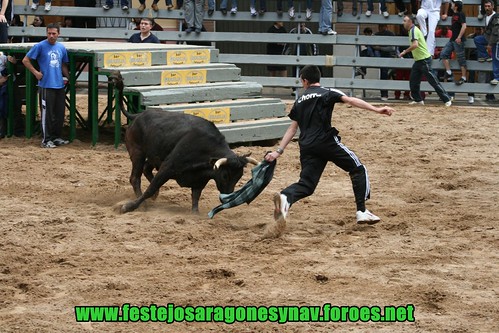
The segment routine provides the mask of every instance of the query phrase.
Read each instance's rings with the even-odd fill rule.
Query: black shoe
[[[190,33],[194,30],[192,28],[188,28],[184,31],[188,34]]]
[[[466,79],[462,78],[459,79],[459,80],[454,83],[457,85],[461,85],[465,83],[466,83]]]
[[[201,29],[200,28],[196,28],[195,31],[196,34],[200,34],[201,33]]]
[[[494,94],[486,94],[486,101],[494,101],[496,100]]]
[[[220,10],[223,15],[226,15],[227,13],[227,9],[225,8],[221,8]]]
[[[352,12],[352,14],[353,16],[357,16],[357,9],[353,9]]]
[[[341,17],[343,15],[343,11],[342,10],[338,10],[337,15],[339,17]]]
[[[212,16],[214,12],[214,9],[209,9],[208,12],[208,16]]]

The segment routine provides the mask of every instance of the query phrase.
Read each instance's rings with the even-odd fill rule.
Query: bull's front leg
[[[192,213],[195,214],[199,214],[199,210],[198,205],[200,197],[204,187],[200,188],[192,188],[191,192],[192,206]]]
[[[132,211],[138,208],[142,202],[149,198],[153,196],[165,182],[172,178],[173,175],[169,168],[164,163],[158,171],[152,180],[145,192],[139,197],[135,200],[128,202],[121,207],[121,213],[124,213]]]

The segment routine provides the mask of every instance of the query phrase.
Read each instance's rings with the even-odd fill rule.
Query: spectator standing
[[[106,0],[105,6],[104,4],[102,8],[105,10],[108,10],[114,7],[114,3],[113,0]],[[124,11],[128,11],[129,7],[129,1],[127,0],[120,0],[121,8]]]
[[[452,105],[451,99],[438,80],[431,67],[432,58],[427,48],[426,42],[422,32],[415,26],[413,18],[406,15],[403,20],[404,28],[408,31],[410,44],[409,48],[405,49],[400,53],[400,57],[404,57],[407,53],[412,52],[414,63],[411,70],[410,79],[410,88],[413,101],[408,104],[415,105],[425,105],[421,95],[420,88],[422,77],[424,74],[426,76],[427,80],[437,93],[440,98],[448,108]]]
[[[286,66],[278,65],[267,65],[267,69],[269,72],[271,77],[286,77],[287,75]],[[286,44],[277,42],[278,43],[267,43],[267,55],[283,55],[284,45]],[[278,21],[273,24],[267,31],[269,33],[287,33],[282,21]]]
[[[160,41],[157,36],[151,33],[151,31],[154,25],[154,21],[153,19],[148,17],[145,17],[141,19],[140,26],[140,32],[133,34],[128,40],[129,43],[160,43]]]
[[[337,33],[332,28],[331,22],[332,12],[332,0],[321,0],[321,7],[319,15],[319,32],[324,35],[336,35]]]
[[[401,17],[402,17],[406,14],[408,14],[406,7],[403,0],[395,0],[396,6],[398,11],[398,15]],[[418,0],[410,0],[411,12],[414,17],[417,15],[418,6],[417,4]]]
[[[477,16],[478,20],[483,20],[484,17],[486,13],[484,4],[485,2],[485,0],[481,0],[481,4],[478,9],[478,14]],[[496,7],[496,2],[493,0],[492,1],[494,10]]]
[[[257,13],[256,6],[256,0],[250,0],[250,12],[251,16],[256,16],[258,12],[258,14],[263,15],[266,11],[266,0],[261,0],[259,1],[260,5],[260,8]]]
[[[441,53],[440,58],[444,65],[446,71],[445,76],[447,78],[452,77],[452,73],[449,60],[453,51],[455,52],[461,69],[461,78],[454,82],[458,85],[461,85],[467,81],[466,76],[467,71],[466,66],[465,47],[464,49],[466,26],[466,17],[462,9],[462,2],[459,0],[454,0],[453,4],[451,28],[452,34],[451,38],[446,44]]]
[[[185,20],[188,26],[185,32],[188,33],[195,31],[196,34],[200,34],[202,31],[204,12],[205,0],[186,0],[184,3],[185,16]]]
[[[337,8],[338,6],[337,16],[341,17],[343,15],[343,11],[344,7],[343,4],[343,0],[337,0]],[[352,3],[352,16],[357,16],[358,4],[358,0],[353,0]]]
[[[292,0],[288,0],[288,14],[291,19],[295,19],[295,14],[294,1]],[[310,20],[312,16],[312,0],[306,0],[306,20]],[[277,14],[279,17],[282,16],[283,10],[283,0],[277,0],[276,2],[277,10]],[[356,1],[358,0],[353,0]]]
[[[370,196],[370,188],[368,175],[365,167],[354,153],[342,144],[338,130],[331,126],[332,115],[335,103],[346,103],[355,107],[390,116],[394,110],[388,106],[376,107],[358,98],[350,97],[336,89],[328,89],[321,87],[320,82],[321,77],[319,67],[307,65],[300,71],[300,78],[305,91],[301,98],[296,100],[289,114],[291,122],[276,151],[266,154],[265,158],[268,162],[272,162],[281,156],[299,128],[300,132],[299,139],[301,169],[299,181],[289,186],[280,192],[274,195],[274,220],[285,222],[290,207],[296,202],[312,194],[316,188],[323,172],[328,162],[332,162],[345,171],[349,173],[352,183],[357,208],[356,217],[358,224],[373,224],[379,222],[380,218],[366,209],[365,202]]]
[[[435,34],[436,28],[440,18],[444,21],[446,20],[450,0],[421,0],[421,8],[418,10],[416,18],[419,25],[419,28],[423,34],[423,36],[427,38],[426,41],[430,55],[433,56],[436,44],[435,38]],[[426,20],[429,20],[427,25]],[[440,15],[441,10],[442,14]]]
[[[51,10],[51,0],[47,0],[45,1],[44,10],[47,11],[47,12]],[[37,10],[37,9],[39,5],[39,0],[33,0],[31,7],[32,10]]]
[[[220,10],[223,15],[226,15],[227,13],[227,8],[228,0],[222,0],[220,4]],[[237,9],[238,4],[237,0],[231,0],[231,9],[230,13],[234,16],[237,12],[238,8]]]
[[[494,10],[492,0],[485,0],[484,6],[486,14],[485,21],[485,30],[484,35],[475,36],[474,40],[478,54],[478,61],[482,62],[487,61],[492,61],[493,77],[489,84],[496,85],[499,83],[499,49],[498,45],[499,41],[499,15]]]
[[[139,0],[140,6],[139,4],[138,11],[140,12],[142,12],[146,9],[145,0]],[[153,0],[151,7],[155,12],[159,11],[159,7],[158,6],[159,0]],[[165,2],[167,10],[171,10],[173,9],[172,0],[165,0]]]
[[[367,10],[365,14],[368,18],[369,17],[371,16],[374,9],[374,7],[373,0],[367,0]],[[383,16],[386,18],[390,17],[389,16],[389,13],[388,13],[385,0],[380,0],[381,11]]]
[[[373,46],[374,52],[376,57],[392,58],[396,57],[396,46]],[[396,35],[392,31],[388,30],[388,26],[385,24],[379,24],[378,28],[378,32],[375,33],[375,36],[380,36],[393,37]],[[388,71],[389,73],[389,68],[384,67],[380,69],[380,80],[388,80],[389,78]],[[382,101],[388,101],[388,90],[381,90],[380,92]],[[391,38],[386,38],[389,39]]]
[[[0,3],[0,44],[3,43],[7,43],[9,39],[8,34],[8,27],[13,18],[13,0],[1,0]]]
[[[61,43],[57,42],[60,32],[59,24],[50,23],[46,28],[47,34],[47,39],[36,44],[31,48],[22,61],[25,67],[35,76],[38,81],[40,104],[41,110],[42,148],[54,148],[58,146],[67,144],[70,142],[61,138],[61,134],[64,121],[65,105],[65,83],[63,77],[69,78],[69,73],[68,66],[69,60],[67,50]],[[32,65],[32,60],[37,60],[39,67],[39,71]]]

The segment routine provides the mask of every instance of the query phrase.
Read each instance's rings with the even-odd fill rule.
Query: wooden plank
[[[147,68],[138,68],[134,70],[122,69],[120,71],[126,86],[140,86],[165,85],[200,84],[211,82],[240,81],[240,77],[241,69],[231,64],[206,64],[204,65],[165,66],[155,66]]]
[[[208,110],[206,111],[221,109],[228,109],[230,116],[230,121],[251,120],[265,118],[270,118],[283,117],[287,115],[286,110],[286,105],[280,99],[272,98],[256,98],[254,99],[246,99],[225,101],[215,102],[178,104],[168,105],[149,106],[147,109],[160,110],[174,112],[183,112],[186,110]]]

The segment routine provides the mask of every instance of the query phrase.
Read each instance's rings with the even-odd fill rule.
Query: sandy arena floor
[[[384,219],[376,226],[356,226],[353,196],[349,176],[332,164],[327,167],[315,194],[292,207],[286,228],[279,238],[261,238],[274,228],[271,199],[274,192],[299,179],[298,143],[293,142],[278,161],[274,181],[252,204],[223,211],[210,220],[205,214],[218,203],[218,193],[212,181],[204,191],[200,204],[201,216],[190,215],[190,191],[170,182],[163,187],[157,200],[134,212],[122,215],[116,212],[116,205],[134,197],[128,181],[131,165],[125,148],[102,143],[93,148],[86,139],[52,150],[39,148],[39,138],[29,139],[12,138],[0,140],[0,238],[0,333],[59,332],[370,332],[499,332],[499,229],[498,225],[499,175],[497,108],[469,107],[440,108],[434,104],[417,109],[396,105],[397,112],[391,118],[344,106],[337,107],[333,117],[344,144],[356,153],[367,167],[371,179],[372,195],[367,207]],[[75,323],[75,305],[123,305],[173,304],[178,305],[320,305],[415,305],[414,323],[236,323],[231,325],[218,323]],[[261,158],[268,147],[255,146],[235,148],[240,153],[253,152],[253,157]],[[240,183],[250,178],[249,168]]]

